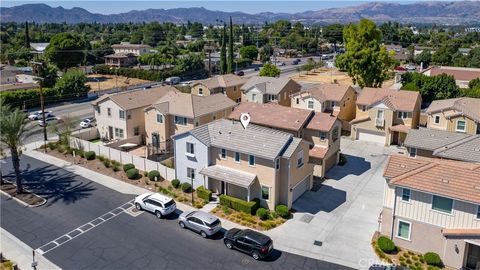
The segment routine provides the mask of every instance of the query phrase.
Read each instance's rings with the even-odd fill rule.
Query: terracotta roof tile
[[[469,81],[480,77],[480,69],[476,68],[468,68],[454,67],[443,66],[439,67],[432,67],[422,72],[424,73],[430,71],[430,76],[434,76],[439,75],[443,73],[453,76],[456,80],[465,81]]]
[[[337,117],[328,113],[316,112],[315,113],[313,117],[306,127],[308,129],[323,131],[327,132],[330,131],[337,120]]]
[[[397,90],[378,88],[371,88],[365,87],[360,93],[357,98],[357,105],[364,105],[369,106],[377,103],[382,102],[391,109],[395,111],[399,111],[414,112],[417,101],[421,98],[419,92],[413,91]]]
[[[293,95],[294,96],[302,95],[300,96],[305,97],[310,96],[322,102],[327,101],[333,101],[340,102],[349,90],[356,91],[350,86],[341,85],[335,84],[319,84],[309,89]]]
[[[149,106],[159,99],[165,95],[170,92],[178,92],[178,90],[171,86],[161,86],[145,90],[139,90],[123,92],[114,94],[110,94],[104,95],[92,102],[93,105],[97,105],[102,102],[108,99],[112,100],[125,110],[127,110]]]
[[[398,124],[398,125],[393,126],[389,128],[391,132],[392,131],[400,132],[404,133],[408,133],[411,128],[412,127],[408,126],[402,124]]]
[[[210,89],[212,89],[220,87],[226,88],[227,87],[243,85],[246,81],[246,80],[239,76],[232,74],[224,74],[226,75],[221,75],[199,81],[194,84],[202,84],[209,88]]]
[[[309,150],[309,156],[312,157],[322,159],[324,159],[329,149],[328,147],[316,146],[313,147],[313,148]]]
[[[466,229],[448,228],[444,228],[443,230],[442,228],[442,233],[446,236],[480,236],[480,229]]]
[[[465,115],[474,120],[480,123],[480,99],[464,97],[465,98],[458,98],[442,100],[437,100],[433,101],[427,110],[427,114],[430,114],[442,111],[449,110],[453,110],[458,112],[448,116],[449,117],[461,115]]]

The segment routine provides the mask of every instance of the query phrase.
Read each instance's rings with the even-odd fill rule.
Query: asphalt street
[[[21,168],[26,187],[37,192],[49,200],[45,205],[37,208],[27,208],[2,195],[1,200],[1,227],[8,231],[35,250],[56,239],[63,239],[56,248],[46,252],[44,256],[60,267],[66,269],[239,269],[349,269],[341,266],[276,250],[267,261],[255,261],[248,255],[235,251],[229,250],[223,245],[222,236],[218,235],[212,239],[205,239],[190,231],[181,229],[176,220],[178,213],[160,221],[151,213],[142,213],[137,216],[118,211],[118,215],[111,216],[102,223],[79,235],[70,240],[64,235],[99,217],[105,217],[108,212],[131,201],[134,196],[119,193],[57,167],[23,155],[21,159]],[[13,179],[13,170],[9,159],[1,164],[4,177]]]

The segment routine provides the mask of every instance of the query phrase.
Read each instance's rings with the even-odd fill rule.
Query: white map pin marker
[[[246,129],[250,121],[250,115],[247,113],[242,113],[240,117],[240,121],[244,128],[245,129]]]

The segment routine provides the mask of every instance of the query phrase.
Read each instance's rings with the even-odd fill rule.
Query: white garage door
[[[371,131],[362,130],[358,130],[357,133],[357,139],[359,140],[373,142],[384,144],[385,144],[385,136],[383,133],[379,133]]]
[[[309,189],[309,177],[306,177],[305,179],[300,182],[293,188],[292,193],[292,202],[294,202]]]

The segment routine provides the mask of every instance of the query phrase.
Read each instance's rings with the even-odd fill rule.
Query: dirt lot
[[[346,72],[342,72],[337,69],[330,69],[323,68],[311,71],[307,74],[306,72],[302,72],[291,78],[297,81],[300,81],[314,83],[337,83],[341,85],[352,85],[353,83],[351,79]],[[383,83],[383,87],[389,87],[393,85],[393,80],[388,80]]]
[[[117,87],[123,87],[140,84],[147,83],[150,81],[134,78],[129,78],[122,76],[117,76],[117,79],[115,75],[99,75],[93,74],[87,76],[88,80],[87,85],[91,86],[91,92],[95,92],[100,90],[104,90],[111,89]]]

